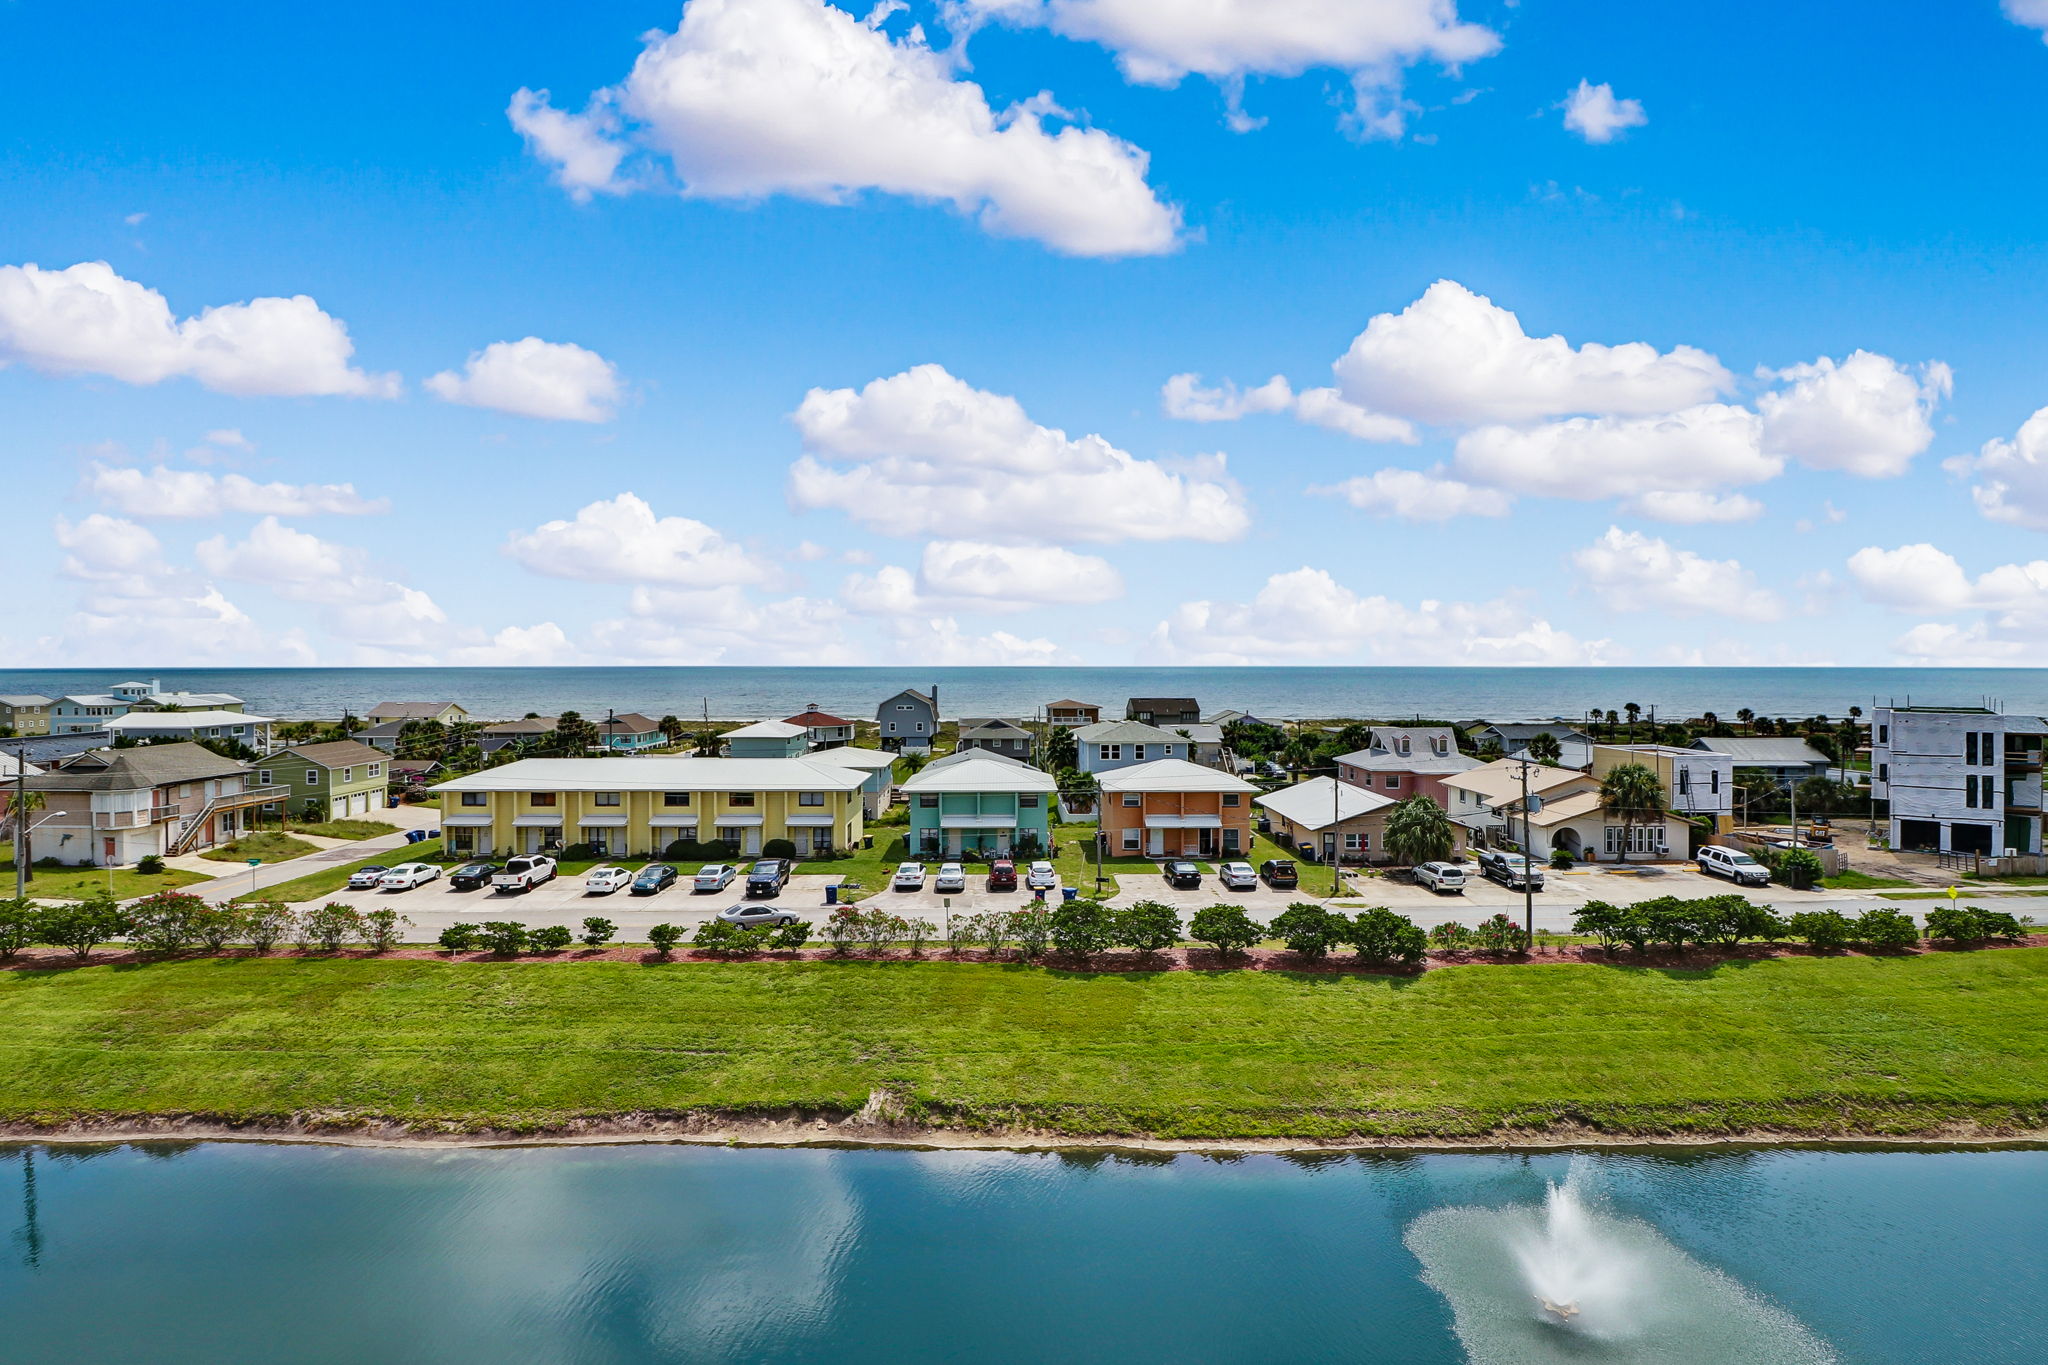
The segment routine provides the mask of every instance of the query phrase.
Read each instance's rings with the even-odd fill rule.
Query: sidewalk
[[[231,869],[210,883],[185,888],[212,903],[221,903],[334,866],[365,860],[376,854],[395,853],[392,862],[406,861],[401,851],[410,846],[406,836],[410,829],[438,830],[441,812],[434,806],[403,806],[376,813],[371,817],[402,826],[398,833],[357,841],[320,841],[332,846],[285,861],[264,864],[254,869],[216,863],[211,866]]]

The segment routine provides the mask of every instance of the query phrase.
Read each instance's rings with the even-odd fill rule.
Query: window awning
[[[957,814],[941,816],[939,823],[941,828],[952,829],[1013,829],[1017,823],[1015,815],[989,814]]]
[[[762,826],[765,822],[764,816],[757,814],[729,814],[717,817],[714,823],[721,828]]]
[[[1220,829],[1223,823],[1219,814],[1194,814],[1190,815],[1147,815],[1144,821],[1147,828],[1164,829]]]
[[[562,817],[558,814],[550,815],[524,815],[515,817],[514,823],[515,827],[548,828],[559,828],[562,824]]]
[[[785,822],[788,826],[799,827],[832,827],[836,822],[836,817],[830,814],[800,813],[787,816]]]
[[[628,823],[626,815],[587,815],[580,818],[579,823],[582,827],[613,828],[624,827]]]
[[[699,824],[699,818],[696,813],[660,812],[650,818],[650,825],[656,827],[694,827]]]
[[[488,814],[454,814],[444,816],[442,822],[443,826],[464,827],[489,827],[493,822],[493,817]]]

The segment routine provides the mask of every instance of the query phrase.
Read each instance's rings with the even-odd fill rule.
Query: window
[[[460,793],[460,805],[467,807],[481,807],[486,805],[488,800],[487,793],[479,791],[466,791]]]
[[[1710,772],[1710,793],[1718,795],[1720,790],[1720,771],[1717,767]]]
[[[272,785],[272,770],[266,769],[258,770],[258,784],[265,786]]]
[[[1140,793],[1128,792],[1121,795],[1121,804],[1125,807],[1138,807],[1141,801]]]
[[[1146,746],[1142,744],[1133,745],[1132,756],[1134,761],[1144,761],[1146,757]]]
[[[1888,782],[1888,764],[1880,764],[1878,767],[1878,781],[1883,782]]]
[[[598,807],[618,807],[621,803],[620,792],[595,792],[593,796],[593,804]]]
[[[1977,779],[1973,774],[1965,777],[1965,806],[1974,809],[1977,805]],[[1974,742],[1974,733],[1970,737]]]
[[[372,780],[379,778],[382,774],[382,766],[379,762],[368,765],[367,773],[367,777]]]
[[[1997,761],[1994,739],[1994,735],[1990,732],[1986,732],[1981,735],[1980,750],[1981,761],[1984,766],[1993,766]]]
[[[344,767],[341,771],[341,782],[348,783],[354,780],[352,767]]]
[[[1350,852],[1360,852],[1365,850],[1367,846],[1367,839],[1365,835],[1357,833],[1345,833],[1344,838],[1344,848]]]
[[[937,794],[930,794],[919,794],[918,800],[920,809],[936,809],[939,805],[939,798]]]
[[[1036,809],[1040,803],[1039,795],[1035,793],[1027,793],[1018,795],[1018,806],[1023,809]]]
[[[1223,849],[1226,854],[1237,854],[1240,850],[1239,831],[1235,828],[1224,828],[1223,833]]]
[[[895,708],[898,712],[909,711],[913,709],[910,704],[898,703]]]
[[[918,734],[923,734],[925,729],[924,722],[920,721],[915,723],[914,732]]]
[[[1691,795],[1691,771],[1689,767],[1681,767],[1678,772],[1678,791],[1680,795]]]
[[[305,773],[305,783],[310,786],[318,785],[320,781],[320,772],[316,769],[309,769]]]
[[[1241,806],[1241,793],[1223,793],[1222,798],[1222,805],[1227,808],[1233,808]]]
[[[751,792],[734,792],[728,794],[727,801],[728,805],[735,808],[750,808],[755,806],[756,802],[755,794]]]
[[[1104,761],[1121,761],[1122,755],[1122,746],[1118,744],[1103,744],[1098,746],[1100,759]]]
[[[798,806],[803,807],[823,807],[825,803],[823,792],[800,792],[798,796]]]
[[[1387,789],[1398,789],[1399,785],[1399,779],[1398,775],[1388,775],[1384,780],[1384,784]]]
[[[1967,732],[1966,736],[1965,753],[1965,764],[1969,766],[1976,766],[1978,762],[1978,737],[1977,732]]]
[[[558,803],[558,794],[553,792],[532,792],[529,798],[530,805],[534,807],[555,807]]]
[[[687,792],[664,792],[663,797],[663,806],[669,808],[685,808],[691,806],[691,794]]]
[[[1136,852],[1140,846],[1140,831],[1135,828],[1128,828],[1122,831],[1122,849],[1127,852]]]
[[[1410,754],[1411,744],[1410,739],[1404,736],[1398,742],[1398,752],[1404,756]]]

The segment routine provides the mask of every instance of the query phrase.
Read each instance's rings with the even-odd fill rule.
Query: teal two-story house
[[[719,736],[726,756],[737,758],[795,758],[805,756],[810,750],[809,731],[805,726],[789,722],[771,720],[754,723],[723,733]]]
[[[1049,814],[1058,789],[1054,776],[1015,761],[964,754],[923,768],[900,787],[908,799],[911,821],[910,852],[917,857],[953,857],[969,850],[989,856],[1020,856],[1050,847]]]

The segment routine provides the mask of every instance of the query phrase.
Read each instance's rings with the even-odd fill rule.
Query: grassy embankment
[[[265,958],[0,974],[0,1121],[54,1125],[103,1118],[191,1114],[258,1124],[313,1113],[338,1124],[370,1119],[529,1131],[621,1114],[851,1112],[886,1090],[907,1120],[937,1127],[1017,1127],[1079,1135],[1185,1138],[1427,1138],[1594,1128],[1607,1135],[1775,1133],[1821,1136],[2036,1130],[2048,1126],[2048,1050],[2038,1024],[2048,1006],[2048,948],[1883,958],[1779,959],[1688,971],[1596,966],[1467,966],[1409,978],[1245,972],[1083,973],[968,963],[502,964]]]
[[[255,857],[266,863],[279,862],[318,851],[316,844],[274,830],[253,831],[231,842],[202,851],[199,856],[210,861],[242,862]]]
[[[159,874],[142,874],[132,867],[111,869],[111,879],[107,868],[83,866],[79,867],[34,868],[25,888],[31,900],[81,900],[110,892],[119,901],[210,880],[205,875],[172,867]],[[0,896],[12,897],[16,873],[11,842],[0,841]]]
[[[382,821],[350,818],[312,822],[291,821],[282,826],[282,832],[294,835],[304,835],[349,841],[356,841],[399,832],[399,826]],[[280,830],[279,824],[275,819],[259,822],[257,828],[262,831],[276,832]]]
[[[298,878],[258,890],[255,899],[300,903],[345,889],[349,878],[357,869],[372,864],[391,866],[414,861],[432,861],[440,856],[442,845],[438,838],[383,851],[349,862],[336,864]]]

